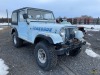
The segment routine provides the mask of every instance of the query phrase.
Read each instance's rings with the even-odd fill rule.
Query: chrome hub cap
[[[41,63],[45,63],[47,58],[46,55],[45,51],[43,49],[39,49],[38,52],[38,58]]]
[[[16,38],[14,35],[14,44],[16,44],[17,43]]]

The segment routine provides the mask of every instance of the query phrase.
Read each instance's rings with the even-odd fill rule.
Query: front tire
[[[15,31],[12,35],[13,45],[18,48],[19,46],[20,48],[23,44],[23,40],[19,38],[18,37],[17,33]]]
[[[47,42],[45,41],[44,41],[37,43],[37,44],[34,51],[34,55],[37,63],[39,67],[43,69],[44,70],[49,70],[55,67],[57,63],[57,55],[55,51],[54,47]]]

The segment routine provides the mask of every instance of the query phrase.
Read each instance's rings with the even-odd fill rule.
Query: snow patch
[[[100,31],[100,30],[96,29],[86,29],[86,31],[96,31],[96,32]]]
[[[0,25],[7,25],[9,24],[7,23],[0,23]],[[9,23],[10,26],[12,24],[10,23]]]
[[[0,30],[3,30],[3,28],[0,28]]]
[[[8,71],[9,67],[5,64],[4,65],[4,60],[0,59],[0,75],[6,75],[10,72]]]
[[[85,52],[87,52],[85,53],[91,57],[96,58],[100,58],[100,55],[94,52],[91,48],[87,48]]]
[[[100,41],[100,39],[97,39],[97,41]]]
[[[100,31],[100,25],[78,25],[77,23],[77,26],[81,26],[86,28],[84,29],[87,31]],[[92,28],[94,29],[91,29]]]
[[[85,43],[90,46],[91,44],[88,42]]]
[[[92,34],[88,34],[90,36],[94,36]]]

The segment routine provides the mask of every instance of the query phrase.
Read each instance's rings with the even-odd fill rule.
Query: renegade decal
[[[52,28],[48,28],[38,27],[33,27],[34,30],[42,31],[46,31],[51,32],[52,30]]]

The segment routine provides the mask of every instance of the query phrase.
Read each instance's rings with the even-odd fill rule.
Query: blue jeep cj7
[[[40,9],[34,8],[27,7],[23,8],[13,11],[12,16],[12,22],[11,26],[12,28],[11,32],[14,46],[17,47],[17,48],[22,46],[23,45],[23,41],[26,41],[31,43],[35,45],[34,54],[35,59],[40,68],[42,68],[44,70],[49,70],[56,66],[57,62],[57,55],[61,55],[65,54],[67,55],[74,56],[78,55],[81,51],[81,46],[85,44],[85,42],[83,38],[84,36],[82,32],[78,30],[78,28],[77,27],[72,25],[68,23],[64,24],[57,24],[54,16],[53,12],[49,10]]]

